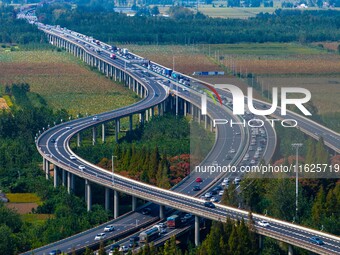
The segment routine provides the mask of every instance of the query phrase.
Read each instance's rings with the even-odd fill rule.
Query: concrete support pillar
[[[184,107],[184,116],[187,116],[187,103],[184,99],[183,101]]]
[[[195,216],[195,246],[198,246],[200,243],[200,218],[197,216]]]
[[[133,115],[130,115],[129,118],[129,130],[132,131],[133,127]]]
[[[208,116],[206,115],[204,115],[204,124],[206,130],[207,128],[207,120]]]
[[[288,255],[293,255],[293,246],[289,244],[288,247]]]
[[[117,219],[115,218],[119,217],[119,195],[118,191],[114,190],[114,218]]]
[[[132,197],[132,211],[135,211],[137,207],[137,197],[133,196]]]
[[[65,188],[66,184],[66,171],[62,169],[61,168],[62,172],[62,186],[64,186]]]
[[[194,110],[194,106],[195,105],[191,104],[191,112],[190,110],[193,120],[195,119]]]
[[[120,121],[117,117],[117,119],[115,119],[115,140],[118,144],[119,135],[120,127]]]
[[[81,143],[81,138],[80,133],[77,133],[77,147],[80,147]]]
[[[58,167],[56,166],[54,166],[54,187],[55,189],[58,185]]]
[[[164,217],[165,209],[164,205],[160,205],[159,208],[159,217],[160,219],[164,219],[165,215]]]
[[[145,112],[145,119],[147,123],[149,120],[149,112],[147,109]]]
[[[105,210],[108,211],[109,211],[110,207],[110,189],[107,187],[105,187]]]
[[[71,172],[67,172],[67,190],[69,194],[73,191],[73,186],[74,186],[73,182],[74,178],[73,174]]]
[[[263,248],[263,243],[264,239],[263,241],[264,237],[261,235],[259,235],[259,249],[262,250]]]
[[[105,140],[105,124],[102,124],[102,141],[104,144]]]
[[[145,113],[144,112],[140,113],[141,126],[142,125],[144,125],[145,121]]]
[[[50,171],[50,162],[47,160],[45,160],[45,167],[46,167],[45,171],[46,175],[46,179],[49,179]]]
[[[92,203],[91,185],[89,181],[87,180],[85,180],[86,194],[86,198],[87,198],[86,202],[87,206],[87,211],[91,211]]]
[[[201,121],[201,111],[198,107],[197,111],[198,113],[198,122],[200,125]]]
[[[213,132],[213,122],[211,118],[210,119],[210,131]]]
[[[96,143],[96,127],[95,125],[92,129],[92,144],[95,145]]]

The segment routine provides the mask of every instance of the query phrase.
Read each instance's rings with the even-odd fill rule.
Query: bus
[[[181,220],[179,216],[177,215],[173,215],[167,218],[167,224],[168,228],[175,228],[179,226],[181,222]]]
[[[148,243],[152,241],[158,237],[159,237],[159,229],[157,227],[153,227],[153,228],[147,230],[140,233],[139,236],[139,242],[142,243]]]

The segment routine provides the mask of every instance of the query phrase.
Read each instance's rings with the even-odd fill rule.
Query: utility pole
[[[296,149],[296,163],[295,167],[296,179],[296,215],[295,217],[297,222],[298,218],[298,160],[299,148],[303,146],[303,144],[301,143],[294,143],[293,142],[292,147]]]

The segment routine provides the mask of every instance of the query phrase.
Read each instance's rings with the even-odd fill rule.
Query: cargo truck
[[[168,228],[176,228],[180,226],[181,222],[181,220],[179,216],[177,215],[173,215],[167,218],[167,224]]]

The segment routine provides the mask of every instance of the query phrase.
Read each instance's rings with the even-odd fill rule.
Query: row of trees
[[[35,27],[29,24],[24,20],[20,20],[16,19],[16,12],[13,7],[6,7],[0,5],[0,25],[1,23],[0,30],[0,43],[14,43],[25,44],[32,43],[45,42],[46,40],[44,34]]]
[[[144,182],[153,184],[161,187],[168,188],[173,184],[177,183],[189,173],[189,159],[190,145],[190,129],[189,124],[185,118],[167,115],[160,118],[155,117],[144,125],[132,131],[127,132],[126,136],[120,139],[120,143],[114,144],[107,143],[94,146],[84,146],[74,149],[76,153],[96,164],[111,171],[112,165],[111,154],[115,155],[114,164],[115,173],[116,172]]]
[[[260,14],[256,17],[245,20],[231,19],[210,18],[198,12],[194,14],[184,9],[172,9],[171,14],[173,18],[139,16],[129,17],[123,14],[74,9],[64,9],[59,6],[49,5],[37,10],[37,13],[42,22],[50,24],[58,24],[86,34],[90,34],[99,39],[110,42],[131,43],[174,43],[178,44],[191,43],[226,43],[249,42],[281,42],[302,41],[307,42],[311,41],[340,40],[340,33],[339,29],[340,25],[339,12],[335,11],[310,11],[306,12],[295,10],[278,10],[271,14]]]
[[[62,187],[58,190],[54,189],[52,183],[46,180],[40,167],[41,158],[35,147],[34,138],[37,132],[55,121],[60,121],[68,116],[66,111],[62,110],[53,112],[39,96],[31,92],[29,84],[24,83],[7,86],[2,86],[4,89],[3,93],[9,95],[14,102],[14,106],[9,110],[0,111],[0,189],[4,192],[23,193],[30,192],[37,193],[42,200],[42,204],[32,213],[40,213],[52,215],[44,223],[34,224],[23,221],[19,214],[0,203],[0,244],[1,254],[15,254],[56,241],[108,220],[109,216],[103,208],[95,205],[92,211],[88,213],[84,201],[80,198],[70,194]]]

